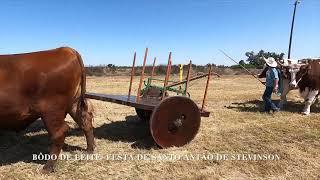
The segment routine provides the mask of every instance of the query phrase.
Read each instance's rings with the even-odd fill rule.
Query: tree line
[[[224,66],[226,65],[217,65],[213,63],[210,63],[206,65],[200,65],[192,64],[192,70],[194,73],[203,72],[207,72],[210,64],[212,65],[215,71],[225,71],[225,69],[237,70],[241,69],[240,64],[245,67],[249,69],[262,69],[265,63],[263,57],[267,58],[272,57],[278,60],[283,58],[284,54],[285,53],[267,52],[263,50],[260,50],[257,54],[253,51],[247,52],[245,53],[246,59],[244,60],[240,60],[239,63],[240,65]],[[89,66],[86,67],[86,71],[89,76],[93,76],[116,75],[129,75],[131,71],[131,66],[117,66],[113,64],[105,64],[107,65]],[[155,74],[160,75],[164,75],[166,72],[166,65],[159,65],[155,67]],[[171,73],[176,74],[180,73],[180,69],[179,65],[171,65]],[[139,67],[135,67],[135,75],[140,75],[142,70],[142,66],[137,66]],[[152,66],[146,66],[145,71],[148,74],[150,74],[152,70]],[[188,69],[188,65],[184,65],[183,69],[185,74]]]

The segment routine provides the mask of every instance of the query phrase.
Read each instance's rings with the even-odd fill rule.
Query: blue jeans
[[[271,110],[275,110],[279,108],[272,102],[271,97],[273,91],[273,87],[266,87],[265,91],[262,97],[264,101],[265,106],[264,107],[264,111],[269,112]]]

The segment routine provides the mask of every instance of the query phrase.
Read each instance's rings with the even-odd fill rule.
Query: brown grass
[[[298,113],[304,107],[296,91],[289,94],[289,104],[286,110],[273,115],[260,113],[262,106],[261,97],[264,87],[249,76],[226,76],[218,79],[214,78],[211,83],[207,108],[213,114],[208,118],[203,118],[199,132],[195,139],[189,144],[180,148],[159,149],[153,142],[149,132],[147,124],[139,122],[133,108],[99,101],[93,101],[96,111],[94,124],[97,147],[96,153],[103,157],[113,154],[121,154],[136,155],[141,154],[156,155],[174,154],[178,155],[219,153],[220,154],[278,154],[281,160],[273,161],[230,161],[204,160],[150,161],[146,160],[116,161],[107,160],[93,161],[59,161],[55,173],[48,175],[43,175],[39,173],[44,162],[32,161],[32,153],[48,153],[48,142],[47,133],[40,122],[35,123],[23,134],[4,133],[0,135],[0,160],[3,164],[0,168],[0,179],[265,179],[320,179],[320,113],[320,107],[315,105],[310,116],[303,116]],[[127,94],[128,78],[124,77],[88,77],[88,91],[115,94]],[[67,118],[72,129],[66,140],[67,146],[62,153],[72,155],[79,154],[84,154],[85,140],[81,133],[76,127],[74,122]],[[192,84],[191,89],[192,98],[199,104],[203,95],[205,79]],[[136,77],[135,82],[139,82]]]

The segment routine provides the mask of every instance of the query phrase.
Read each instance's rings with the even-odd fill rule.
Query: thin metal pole
[[[292,21],[291,28],[289,43],[288,55],[288,59],[292,58],[291,57],[291,51],[292,39],[294,26],[295,18],[297,4],[301,3],[300,2],[299,0],[296,0],[294,5],[294,9]]]
[[[148,48],[146,48],[144,58],[142,70],[141,74],[140,79],[138,90],[136,101],[139,101],[140,99],[141,93],[141,89],[144,77],[144,74],[146,62],[148,52]]]
[[[163,90],[162,99],[165,97],[167,85],[169,80],[171,68],[171,57],[172,53],[170,51],[169,55],[167,67],[166,71],[166,75],[164,83]]]
[[[213,66],[209,65],[209,69],[207,81],[204,95],[201,109],[201,112],[203,112],[206,101],[207,96],[207,92],[209,85],[210,78],[211,76],[211,71],[212,67]]]
[[[192,77],[189,79],[189,82],[199,79],[203,78],[208,76],[208,73],[206,73],[204,74]],[[167,85],[167,88],[169,88],[183,84],[184,84],[188,81],[187,80],[183,80],[185,81],[177,82],[173,83],[169,85]],[[216,76],[220,77],[220,75],[214,72],[211,72],[211,75],[218,75]]]
[[[186,82],[185,87],[185,93],[187,96],[189,85],[190,77],[192,69],[192,61],[190,60],[188,69]]]
[[[131,71],[130,85],[129,85],[128,100],[129,100],[131,95],[132,85],[134,73],[136,58],[136,52],[134,52],[134,57],[132,66]]]

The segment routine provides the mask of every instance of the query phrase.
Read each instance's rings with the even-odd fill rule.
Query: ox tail
[[[83,61],[81,56],[78,52],[74,50],[77,56],[77,59],[80,65],[81,71],[81,78],[80,87],[81,91],[78,103],[77,114],[78,118],[83,120],[84,121],[82,118],[83,111],[87,111],[88,110],[88,106],[86,100],[85,101],[86,85],[86,73]]]

